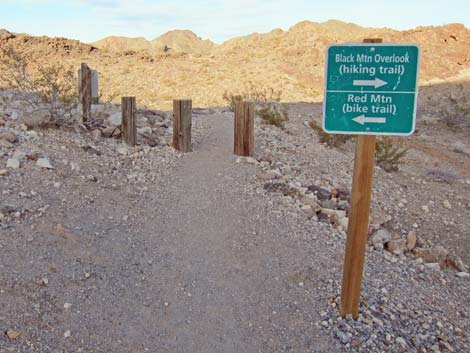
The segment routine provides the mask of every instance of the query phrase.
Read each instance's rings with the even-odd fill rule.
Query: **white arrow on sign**
[[[386,123],[386,118],[384,117],[366,117],[365,115],[361,115],[357,117],[352,119],[354,121],[362,125],[363,125],[366,123]]]
[[[375,80],[354,80],[353,83],[354,86],[372,86],[376,88],[382,87],[383,86],[389,83],[378,78],[373,79]]]

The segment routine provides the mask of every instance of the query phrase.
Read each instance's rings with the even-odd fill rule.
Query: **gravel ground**
[[[360,320],[339,318],[338,308],[345,235],[341,220],[326,218],[305,207],[305,193],[311,202],[331,202],[331,197],[319,201],[320,193],[350,184],[352,157],[351,151],[331,149],[318,143],[313,133],[302,122],[308,118],[299,110],[299,116],[287,124],[286,130],[258,124],[256,130],[256,159],[236,158],[232,153],[233,120],[230,113],[218,109],[197,111],[194,117],[195,152],[183,156],[164,145],[128,149],[111,139],[94,138],[92,134],[47,130],[37,135],[22,131],[14,148],[1,148],[2,165],[19,149],[27,152],[19,169],[9,169],[1,179],[3,219],[0,232],[0,322],[0,352],[397,352],[464,352],[470,349],[469,333],[468,278],[459,277],[457,271],[428,265],[407,251],[397,256],[378,246],[368,248]],[[417,204],[420,208],[423,200],[401,185],[409,178],[407,171],[392,175],[377,170],[373,206],[379,210],[377,217],[391,216],[381,228],[405,234],[414,229],[423,238],[425,221],[436,217],[433,207],[416,229],[408,220],[399,228],[395,219]],[[426,196],[435,199],[436,208],[445,213],[436,223],[454,214],[456,198],[447,198],[454,208],[441,208],[440,194]],[[464,232],[468,230],[468,217],[453,215],[454,223]],[[37,160],[45,155],[55,169],[37,167]],[[468,187],[457,181],[455,195],[465,198]],[[274,171],[279,174],[272,180],[265,174]],[[443,192],[448,184],[436,184]],[[164,138],[171,136],[171,126]]]

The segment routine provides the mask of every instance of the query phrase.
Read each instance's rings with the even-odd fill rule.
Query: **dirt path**
[[[9,341],[4,335],[0,340],[0,351],[43,352],[216,352],[230,353],[281,352],[332,352],[341,350],[338,342],[318,326],[321,310],[328,308],[325,283],[338,274],[341,252],[332,257],[330,252],[315,253],[311,241],[325,236],[326,228],[315,222],[310,224],[297,215],[273,210],[272,201],[254,191],[252,180],[255,174],[251,165],[236,164],[232,149],[233,120],[226,115],[209,115],[197,122],[204,125],[194,152],[186,155],[164,179],[145,183],[145,192],[137,193],[125,186],[109,186],[107,181],[74,184],[74,178],[65,179],[61,193],[48,192],[42,195],[51,206],[41,225],[31,226],[23,222],[5,231],[0,247],[6,256],[2,256],[0,282],[1,326],[23,333],[20,339]]]

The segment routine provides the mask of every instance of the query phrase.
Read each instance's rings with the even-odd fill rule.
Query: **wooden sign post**
[[[122,97],[121,103],[122,115],[122,138],[129,146],[134,147],[137,141],[136,124],[136,117],[135,119],[136,111],[136,97]]]
[[[359,307],[367,241],[375,154],[376,135],[387,135],[406,136],[412,134],[415,128],[419,55],[419,46],[411,44],[382,44],[382,39],[366,39],[361,43],[333,44],[328,47],[325,80],[325,95],[323,111],[323,129],[328,133],[357,135],[352,189],[341,293],[341,313],[343,317],[350,314],[356,319],[359,314]]]
[[[80,98],[82,106],[82,120],[84,124],[90,120],[91,116],[92,94],[92,82],[91,71],[86,63],[82,63],[80,70],[81,81],[79,82],[80,92]]]
[[[183,152],[191,152],[192,150],[191,136],[192,120],[192,101],[188,99],[186,100],[173,100],[173,147],[177,150]]]
[[[234,154],[241,156],[253,156],[254,152],[254,119],[255,105],[253,101],[240,101],[235,102],[234,117]]]

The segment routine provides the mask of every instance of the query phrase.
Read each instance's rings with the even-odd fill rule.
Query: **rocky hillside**
[[[168,108],[175,97],[192,97],[195,106],[212,106],[224,104],[222,96],[225,91],[238,92],[252,86],[282,91],[282,100],[291,102],[308,101],[320,101],[322,97],[325,48],[328,44],[363,40],[367,37],[382,37],[385,42],[416,43],[421,44],[422,54],[420,84],[431,84],[457,78],[468,80],[470,76],[470,54],[466,44],[470,42],[470,30],[459,24],[453,24],[437,27],[420,27],[407,31],[399,31],[383,28],[365,28],[352,24],[336,21],[317,23],[304,21],[285,31],[279,29],[263,34],[254,34],[230,40],[218,46],[209,41],[203,41],[190,31],[172,31],[150,42],[142,38],[134,39],[115,37],[105,39],[90,46],[73,40],[19,35],[0,36],[0,46],[10,45],[39,63],[47,63],[59,60],[66,65],[78,66],[80,62],[85,61],[100,72],[100,89],[104,97],[118,97],[122,95],[136,95],[141,106]],[[165,45],[173,49],[168,53],[162,53]]]
[[[203,40],[191,31],[187,30],[172,30],[158,37],[151,41],[148,41],[144,38],[133,38],[113,36],[107,37],[94,43],[92,45],[105,50],[119,52],[134,50],[135,51],[144,50],[155,53],[163,53],[165,48],[169,48],[173,51],[190,54],[209,54],[215,44],[209,40]]]

